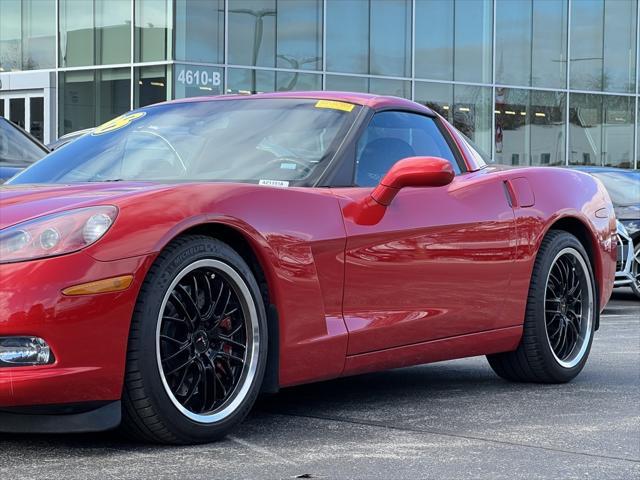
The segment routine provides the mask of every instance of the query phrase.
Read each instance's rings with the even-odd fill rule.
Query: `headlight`
[[[629,235],[626,229],[624,224],[619,220],[616,220],[617,233],[626,237],[630,236]]]
[[[624,226],[629,235],[633,235],[637,232],[640,231],[640,220],[624,220],[620,222],[624,224]]]
[[[0,263],[11,263],[66,254],[77,251],[94,243],[106,233],[113,223],[117,215],[117,208],[113,206],[97,206],[66,211],[44,216],[18,224],[0,231]]]

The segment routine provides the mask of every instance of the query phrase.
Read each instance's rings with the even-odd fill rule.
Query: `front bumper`
[[[55,363],[40,366],[0,367],[0,411],[6,411],[12,407],[118,401],[121,397],[130,322],[140,285],[152,259],[146,256],[107,262],[98,261],[82,251],[69,255],[20,263],[0,265],[0,336],[35,336],[43,338],[50,346],[55,358]],[[81,296],[65,296],[60,291],[70,286],[125,274],[134,274],[134,281],[128,289],[118,292]],[[0,419],[0,431],[3,424]]]
[[[614,287],[621,287],[629,285],[634,282],[633,263],[635,261],[634,254],[634,247],[633,240],[622,225],[618,221],[617,232],[617,252],[616,271],[614,283]]]
[[[121,401],[114,401],[87,409],[77,406],[78,412],[71,408],[69,412],[49,412],[45,413],[38,411],[31,412],[18,409],[0,410],[0,432],[9,433],[36,433],[40,434],[63,433],[81,433],[105,431],[116,428],[121,422],[122,412]]]

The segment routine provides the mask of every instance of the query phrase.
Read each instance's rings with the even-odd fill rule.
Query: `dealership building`
[[[346,90],[400,96],[428,105],[439,112],[500,163],[524,165],[608,165],[625,168],[639,168],[638,141],[638,0],[0,0],[0,114],[19,124],[47,143],[66,133],[98,125],[130,109],[174,98],[231,93],[304,90]]]

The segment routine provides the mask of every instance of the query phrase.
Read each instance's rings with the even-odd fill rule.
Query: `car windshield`
[[[46,152],[27,136],[16,127],[3,118],[0,118],[0,167],[26,167],[45,156]]]
[[[593,175],[602,181],[609,194],[614,205],[619,206],[627,206],[640,203],[640,172],[628,171],[612,172],[609,171],[605,172],[592,172]]]
[[[324,170],[334,153],[339,142],[353,122],[359,107],[348,103],[301,99],[256,99],[246,98],[164,104],[130,112],[107,123],[46,157],[13,179],[10,184],[92,182],[125,180],[182,181],[230,181],[288,185],[305,185]]]

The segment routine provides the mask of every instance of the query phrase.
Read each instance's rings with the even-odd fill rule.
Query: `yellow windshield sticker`
[[[99,126],[93,130],[92,135],[98,135],[111,132],[125,127],[131,123],[135,120],[140,118],[144,116],[147,112],[138,112],[134,113],[128,113],[115,118]]]
[[[322,108],[338,110],[349,112],[351,112],[355,105],[348,103],[338,101],[322,100],[318,100],[314,107],[318,108]]]

